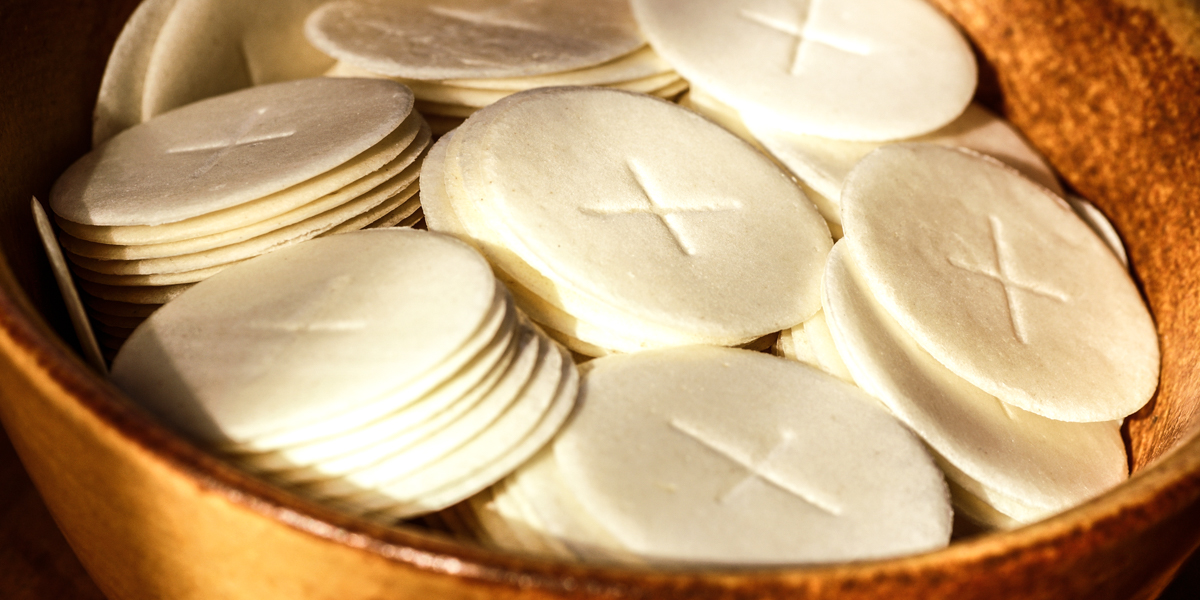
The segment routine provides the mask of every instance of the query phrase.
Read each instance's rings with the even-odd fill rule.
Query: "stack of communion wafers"
[[[463,126],[434,146],[422,171],[423,201],[430,228],[454,234],[480,248],[515,295],[521,308],[573,351],[589,356],[690,344],[741,345],[807,319],[819,309],[819,276],[832,241],[826,223],[793,183],[765,157],[714,124],[674,104],[643,95],[597,88],[546,88],[513,95],[472,116]]]
[[[332,2],[316,10],[307,21],[306,34],[313,45],[340,61],[328,74],[336,76],[371,76],[396,78],[412,88],[417,98],[417,109],[428,118],[437,134],[450,130],[475,111],[513,93],[533,88],[559,86],[601,86],[674,98],[687,89],[687,82],[646,45],[626,1],[557,2],[550,0],[497,4],[466,0],[432,3],[424,0],[381,3],[354,1]]]
[[[271,250],[320,235],[363,228],[415,224],[421,217],[417,194],[420,163],[431,136],[427,125],[414,110],[411,92],[398,83],[385,80],[320,78],[251,88],[186,106],[123,132],[76,162],[54,185],[50,203],[62,231],[60,241],[84,292],[103,346],[114,351],[147,315],[192,285],[229,266]]]
[[[876,397],[922,437],[939,458],[964,513],[986,524],[1005,527],[1033,521],[1080,503],[1121,482],[1128,472],[1119,423],[1151,399],[1156,387],[1160,356],[1152,320],[1122,262],[1060,198],[1000,162],[963,150],[928,144],[898,144],[884,147],[865,157],[848,175],[841,197],[845,236],[831,251],[823,286],[824,314],[837,347],[855,382]]]
[[[347,233],[320,238],[246,261],[199,284],[151,316],[130,338],[113,363],[112,381],[167,424],[243,466],[300,493],[375,519],[392,520],[444,508],[494,483],[528,459],[551,438],[572,411],[579,378],[567,353],[518,315],[507,292],[496,281],[486,261],[465,244],[440,234],[398,228]]]

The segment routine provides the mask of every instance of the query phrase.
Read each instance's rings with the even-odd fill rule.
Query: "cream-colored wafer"
[[[1108,423],[1070,423],[1048,419],[1006,404],[950,372],[916,344],[910,335],[874,300],[842,241],[832,251],[825,279],[825,311],[855,382],[882,402],[926,441],[942,460],[953,465],[964,477],[948,471],[948,476],[979,499],[1000,493],[1032,508],[1024,515],[1008,515],[1024,522],[1041,518],[1078,504],[1120,483],[1127,476],[1127,462],[1121,434]]]
[[[580,410],[553,443],[562,479],[585,509],[625,546],[650,560],[764,564],[830,562],[897,555],[940,548],[949,542],[951,522],[948,494],[942,476],[918,439],[858,388],[806,366],[755,352],[707,347],[690,347],[602,358],[588,363],[581,389]]]
[[[1081,422],[1118,420],[1144,406],[1158,385],[1159,351],[1153,321],[1125,269],[1108,248],[1061,199],[997,161],[967,151],[926,144],[900,144],[882,147],[861,161],[848,178],[842,196],[842,214],[848,252],[859,267],[872,294],[924,350],[957,375],[1004,402],[1049,418]]]
[[[956,119],[971,99],[976,83],[976,63],[968,43],[949,20],[923,0],[717,0],[693,3],[684,0],[633,0],[632,8],[652,47],[690,81],[742,113],[770,120],[784,130],[839,139],[884,140],[908,138],[934,130]]]
[[[160,31],[178,0],[146,0],[138,5],[118,36],[107,61],[101,82],[93,115],[92,146],[96,147],[121,131],[150,119],[143,111],[144,83],[151,56]]]
[[[51,224],[42,205],[36,198],[31,198],[31,205],[36,228],[46,251],[71,321],[86,360],[100,373],[107,374],[107,367],[94,334],[86,311],[72,279],[70,271],[58,244]]]
[[[312,13],[306,22],[305,33],[312,44],[334,58],[372,72],[393,77],[426,80],[470,78],[524,77],[572,70],[599,65],[635,51],[645,43],[624,0],[591,0],[583,3],[542,0],[499,4],[485,0],[399,0],[387,3],[352,1],[329,2]]]
[[[156,225],[110,226],[94,226],[77,223],[59,217],[58,223],[69,235],[88,241],[106,244],[141,245],[175,242],[224,232],[277,217],[348,187],[356,187],[358,182],[378,184],[376,171],[393,161],[415,159],[414,153],[404,156],[422,130],[420,119],[406,119],[397,129],[366,151],[328,172],[276,193],[230,208],[172,223]]]
[[[214,276],[154,314],[129,340],[113,367],[113,382],[172,427],[204,442],[254,444],[270,433],[288,431],[355,410],[399,386],[421,379],[470,342],[498,294],[488,264],[461,243],[442,236],[408,230],[391,229],[358,232],[318,239],[260,257]]]
[[[516,319],[510,298],[498,283],[493,302],[477,329],[471,333],[466,343],[456,349],[433,368],[414,380],[381,394],[357,408],[344,410],[339,414],[288,429],[266,434],[242,443],[226,443],[221,445],[222,451],[242,455],[273,451],[312,443],[348,433],[371,424],[416,402],[444,383],[493,343],[498,336],[503,336],[515,326]]]
[[[369,192],[389,181],[396,185],[403,185],[415,181],[419,173],[419,157],[429,142],[430,134],[427,126],[415,115],[410,117],[411,124],[406,122],[401,128],[417,127],[416,136],[411,139],[396,158],[377,170],[339,189],[277,216],[204,236],[173,242],[133,245],[96,243],[64,235],[64,248],[78,256],[106,260],[133,260],[176,256],[209,250],[244,241],[325,213]]]
[[[471,118],[475,123],[452,138],[446,150],[447,191],[457,215],[475,236],[494,234],[478,243],[493,263],[538,296],[579,318],[628,336],[673,335],[722,344],[740,344],[806,318],[814,312],[815,272],[825,252],[829,229],[786,176],[736,138],[689,112],[645,96],[591,88],[548,88],[512,96]],[[750,275],[745,260],[779,276],[755,276],[754,284],[734,282]],[[552,170],[533,165],[548,157],[562,158]],[[484,200],[456,203],[455,194]],[[561,152],[563,136],[570,136],[569,152]],[[462,183],[456,187],[454,177],[461,172]]]
[[[364,152],[398,129],[412,108],[412,94],[401,85],[385,80],[319,78],[258,87],[196,103],[127,131],[80,159],[59,178],[52,191],[51,205],[57,215],[75,223],[105,226],[161,225],[208,214],[256,200],[331,171]]]
[[[319,76],[333,62],[304,40],[302,25],[309,12],[318,7],[323,0],[274,0],[270,2],[244,2],[237,0],[176,0],[175,5],[159,31],[146,69],[142,93],[142,121],[170,110],[210,97],[248,87]]]

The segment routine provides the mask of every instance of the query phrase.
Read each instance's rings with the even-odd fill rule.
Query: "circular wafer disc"
[[[492,0],[397,0],[385,3],[356,1],[330,2],[313,12],[306,22],[306,35],[313,45],[337,59],[382,75],[428,80],[471,78],[522,77],[573,70],[601,64],[632,52],[645,43],[625,0],[591,0],[587,2],[563,2],[555,0],[536,0],[496,2]]]
[[[740,563],[830,562],[920,552],[948,544],[952,517],[943,476],[918,439],[861,390],[809,367],[759,353],[710,347],[690,347],[600,358],[588,363],[581,387],[581,408],[553,443],[562,478],[589,513],[630,550],[653,560]]]
[[[1037,518],[1074,506],[1122,482],[1127,474],[1126,454],[1119,430],[1107,422],[1073,423],[1053,420],[1007,405],[950,372],[921,348],[871,296],[843,241],[832,250],[825,278],[824,299],[830,323],[856,383],[880,400],[919,435],[941,458],[957,468],[947,476],[977,496],[1004,494],[1031,508],[1022,516]]]
[[[174,428],[209,443],[245,443],[265,435],[316,422],[359,408],[389,391],[420,378],[471,341],[498,293],[488,264],[468,247],[450,238],[412,230],[390,229],[329,236],[265,255],[214,276],[158,311],[136,331],[114,363],[113,382]]]
[[[256,200],[318,176],[346,163],[395,131],[412,110],[412,94],[401,85],[387,80],[318,78],[252,88],[191,104],[124,132],[73,164],[59,179],[52,190],[51,205],[57,215],[77,224],[110,226],[160,225],[208,214]]]
[[[781,129],[839,139],[882,140],[909,138],[937,129],[955,119],[970,101],[976,85],[976,63],[968,44],[952,23],[924,0],[717,0],[706,2],[683,0],[633,0],[633,11],[655,50],[691,82],[742,112],[768,119]]]
[[[490,259],[522,285],[573,315],[630,336],[650,335],[640,325],[648,323],[658,330],[720,344],[741,343],[803,320],[817,310],[820,266],[831,242],[825,222],[786,175],[740,140],[690,112],[646,96],[593,88],[550,88],[517,94],[482,111],[450,141],[446,155],[447,190],[459,217],[473,232],[488,227],[502,246],[482,245]],[[614,315],[632,315],[637,327]],[[457,166],[463,182],[453,186]],[[455,202],[455,193],[472,201]]]
[[[997,161],[964,151],[927,144],[898,144],[881,148],[862,160],[848,178],[842,197],[842,213],[848,252],[859,266],[872,294],[922,348],[957,375],[1004,402],[1046,417],[1069,421],[1117,421],[1143,407],[1157,388],[1159,365],[1158,339],[1149,312],[1123,265],[1063,200]]]

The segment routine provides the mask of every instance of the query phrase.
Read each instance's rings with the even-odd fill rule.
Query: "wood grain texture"
[[[219,462],[156,425],[83,364],[61,337],[61,309],[46,300],[50,282],[26,213],[30,193],[43,194],[58,173],[88,145],[90,111],[107,47],[134,3],[93,0],[12,0],[0,8],[0,67],[14,84],[0,87],[0,245],[11,268],[0,266],[0,418],[47,505],[100,589],[114,599],[305,598],[589,598],[790,599],[1121,600],[1154,598],[1200,539],[1200,439],[1193,435],[1200,403],[1200,260],[1200,177],[1196,111],[1200,80],[1192,34],[1200,29],[1184,0],[1095,0],[1085,3],[1045,0],[936,0],[973,38],[990,74],[983,92],[1012,116],[1074,186],[1112,216],[1130,244],[1134,265],[1159,324],[1164,352],[1163,387],[1154,403],[1128,429],[1138,473],[1112,493],[1058,516],[1017,531],[972,539],[939,552],[893,560],[844,565],[756,570],[647,571],[556,563],[464,545],[409,527],[386,528],[347,517],[299,499]]]

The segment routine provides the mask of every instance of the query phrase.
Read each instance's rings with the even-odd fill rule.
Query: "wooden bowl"
[[[1115,490],[1069,512],[1015,531],[969,539],[937,552],[898,559],[819,567],[661,571],[583,566],[483,550],[414,529],[387,528],[340,515],[260,482],[216,460],[156,424],[80,361],[29,214],[29,196],[45,197],[54,178],[88,148],[91,110],[107,54],[134,0],[7,0],[0,22],[0,245],[8,265],[0,269],[0,417],[32,478],[80,559],[103,591],[113,599],[312,598],[627,598],[1052,599],[1153,598],[1200,540],[1200,439],[1196,434],[1200,401],[1200,102],[1200,11],[1191,0],[1091,0],[1087,2],[1044,2],[1040,0],[934,0],[964,27],[978,48],[984,73],[980,98],[1005,112],[1045,152],[1070,185],[1100,206],[1125,236],[1133,266],[1158,323],[1164,356],[1160,393],[1126,427],[1134,476]]]

